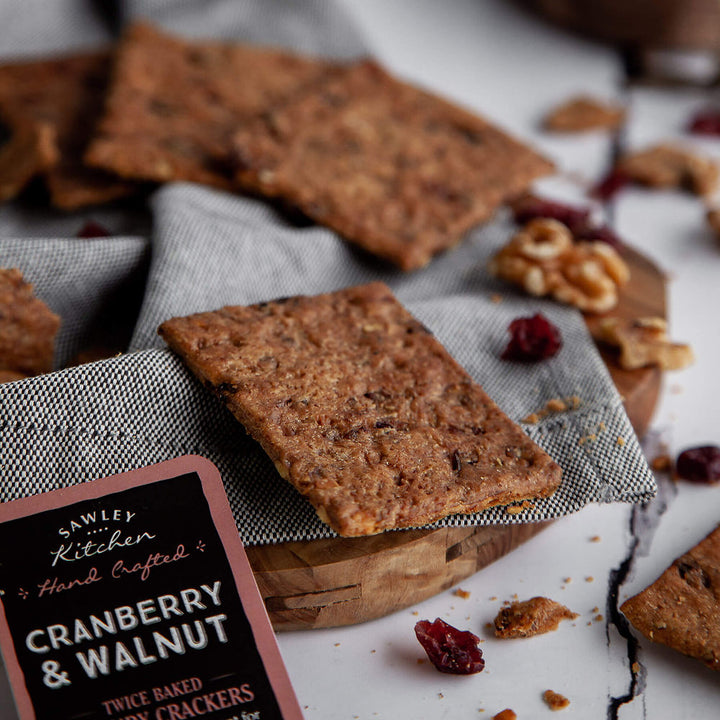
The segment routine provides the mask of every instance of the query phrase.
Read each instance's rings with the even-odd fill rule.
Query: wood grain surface
[[[423,600],[445,590],[498,559],[538,533],[550,523],[546,522],[482,527],[395,531],[365,538],[336,538],[247,548],[247,554],[275,630],[310,629],[354,624],[380,617]],[[654,264],[630,248],[626,248],[623,255],[631,269],[632,278],[612,315],[627,318],[646,316],[666,317],[664,276]],[[633,426],[640,437],[647,430],[661,387],[661,372],[655,367],[625,372],[617,365],[615,353],[602,347],[601,353],[620,393]],[[586,321],[590,329],[598,317],[588,316]]]

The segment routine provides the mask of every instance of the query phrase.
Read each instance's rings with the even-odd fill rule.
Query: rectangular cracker
[[[314,81],[330,67],[328,63],[276,50],[239,44],[194,41],[171,36],[146,23],[136,23],[129,28],[120,43],[106,110],[97,134],[86,155],[88,163],[125,177],[151,181],[192,181],[227,189],[231,187],[231,170],[227,161],[231,134],[250,117],[263,112],[306,84]]]
[[[218,311],[171,319],[160,326],[160,335],[206,385],[214,390],[272,459],[281,475],[312,503],[321,519],[342,536],[368,535],[391,529],[424,525],[454,513],[474,513],[495,505],[551,494],[560,483],[561,469],[514,424],[433,337],[396,299],[384,284],[378,282],[318,296],[302,296],[244,307],[226,307]]]
[[[620,609],[635,628],[652,641],[663,644],[679,652],[700,660],[713,670],[720,671],[720,579],[720,526],[699,543],[672,563],[657,580],[638,594],[625,601]]]
[[[289,201],[314,220],[333,229],[348,240],[407,271],[422,267],[437,253],[455,245],[470,228],[487,219],[504,200],[524,190],[536,178],[552,171],[551,163],[483,119],[429,93],[395,79],[373,62],[365,61],[335,73],[271,113],[238,130],[233,139],[237,181],[242,187]]]
[[[133,185],[103,171],[87,167],[82,160],[87,141],[101,112],[111,61],[111,52],[101,51],[58,58],[15,62],[0,65],[0,114],[17,137],[15,143],[23,142],[28,151],[43,161],[36,163],[35,171],[44,177],[49,190],[52,205],[67,210],[105,202],[131,194],[136,189]],[[4,193],[6,199],[19,192],[23,184],[15,179],[13,191]],[[4,172],[0,177],[0,187],[5,182],[9,187],[8,174]],[[26,171],[25,181],[33,175]],[[32,146],[28,138],[34,138]]]
[[[20,270],[12,268],[0,268],[0,371],[5,381],[48,372],[52,369],[56,334],[60,325],[60,318],[49,309],[45,303],[33,295],[32,286],[25,281]]]

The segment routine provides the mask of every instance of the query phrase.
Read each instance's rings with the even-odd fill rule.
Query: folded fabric
[[[243,540],[249,545],[332,536],[305,501],[277,473],[267,457],[214,396],[190,375],[156,335],[156,327],[166,318],[233,304],[246,304],[294,294],[309,294],[379,279],[387,283],[410,311],[436,334],[439,339],[510,417],[517,422],[553,398],[579,396],[579,408],[523,426],[532,439],[549,452],[563,468],[563,484],[554,495],[510,516],[501,507],[475,515],[450,517],[438,525],[463,525],[534,521],[559,517],[592,502],[641,501],[653,495],[655,485],[617,393],[578,312],[556,304],[519,295],[487,275],[486,262],[512,231],[507,217],[475,231],[462,246],[442,256],[418,273],[404,274],[358,252],[333,233],[319,227],[297,227],[265,203],[191,185],[175,185],[162,188],[152,200],[156,223],[152,261],[144,303],[128,355],[0,387],[0,463],[2,467],[2,501],[191,453],[207,456],[220,468]],[[557,357],[531,365],[500,360],[510,320],[540,311],[561,329],[564,345]],[[502,293],[502,303],[494,302],[494,293]],[[594,442],[582,442],[592,434]]]

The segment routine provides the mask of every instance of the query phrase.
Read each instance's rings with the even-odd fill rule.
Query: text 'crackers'
[[[329,226],[348,240],[407,271],[423,267],[436,254],[457,244],[468,230],[487,219],[504,200],[525,190],[533,180],[552,171],[550,163],[488,122],[429,93],[395,79],[371,61],[355,64],[330,75],[255,121],[239,128],[234,138],[238,183],[249,189],[290,202],[315,221]]]
[[[302,296],[244,307],[226,307],[218,311],[169,320],[158,329],[161,335],[208,387],[213,388],[274,462],[280,474],[308,498],[323,521],[343,536],[367,535],[390,529],[425,525],[453,513],[471,513],[522,499],[550,495],[562,479],[559,466],[515,425],[465,372],[434,337],[397,300],[382,282],[311,297]]]

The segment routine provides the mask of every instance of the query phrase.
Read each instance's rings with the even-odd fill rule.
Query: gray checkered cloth
[[[355,249],[324,228],[297,225],[263,202],[188,184],[168,184],[151,198],[153,225],[149,246],[143,237],[118,237],[88,241],[68,239],[0,239],[0,265],[20,267],[51,307],[65,319],[56,359],[61,367],[104,318],[103,307],[138,298],[122,291],[144,279],[151,245],[150,267],[128,354],[0,387],[0,500],[5,501],[139,467],[192,452],[208,458],[219,466],[244,543],[258,544],[333,536],[307,503],[276,472],[271,462],[218,400],[200,385],[157,337],[156,326],[169,317],[296,294],[314,294],[374,280],[384,280],[416,317],[433,331],[453,355],[515,421],[544,406],[548,399],[576,395],[582,400],[578,409],[548,417],[524,429],[561,464],[565,475],[560,490],[515,516],[500,509],[446,519],[438,525],[465,525],[535,521],[563,516],[592,502],[645,501],[656,488],[617,392],[579,313],[553,303],[520,296],[491,278],[486,271],[487,258],[508,238],[512,228],[507,216],[471,233],[459,247],[438,257],[427,268],[411,274],[401,273]],[[330,2],[185,2],[127,2],[102,26],[107,32],[139,14],[156,20],[172,30],[282,44],[305,51],[345,57],[362,53],[365,47],[352,26]],[[565,345],[555,358],[533,365],[500,361],[511,319],[540,311],[561,329]],[[23,208],[10,207],[0,212],[0,232],[24,229]],[[28,235],[38,235],[32,218],[27,219]],[[69,24],[65,46],[75,46]],[[33,28],[35,43],[47,36]],[[493,293],[502,293],[502,303],[493,302]],[[50,216],[42,227],[54,226]]]

